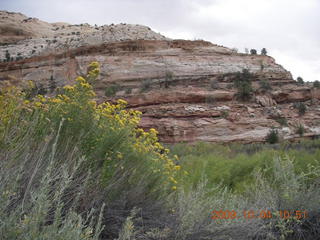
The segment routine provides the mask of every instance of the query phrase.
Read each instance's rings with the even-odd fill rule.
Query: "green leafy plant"
[[[277,129],[271,129],[267,135],[266,137],[266,141],[271,144],[278,143],[279,141],[279,134]]]

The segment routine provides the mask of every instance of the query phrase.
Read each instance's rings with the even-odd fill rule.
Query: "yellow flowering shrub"
[[[0,110],[1,124],[2,130],[6,127],[13,114],[18,112],[19,108],[27,108],[30,116],[37,115],[38,120],[37,131],[37,138],[41,141],[48,133],[48,125],[53,129],[57,129],[62,121],[63,122],[57,147],[61,153],[68,154],[68,147],[72,144],[78,144],[82,153],[88,160],[87,166],[94,170],[99,170],[101,174],[101,183],[106,185],[122,176],[127,176],[125,182],[130,185],[140,182],[142,177],[148,176],[148,181],[146,188],[154,192],[156,182],[162,190],[175,190],[178,186],[177,178],[180,169],[168,155],[169,150],[164,148],[158,141],[156,129],[151,129],[147,132],[137,127],[140,120],[141,112],[133,110],[126,110],[127,101],[119,99],[115,105],[108,102],[98,104],[94,99],[95,95],[92,84],[99,74],[99,65],[96,61],[89,65],[87,77],[78,77],[75,84],[65,86],[62,93],[54,97],[47,97],[39,95],[32,99],[26,100],[23,93],[16,89],[2,93],[0,97],[0,104],[4,107]]]

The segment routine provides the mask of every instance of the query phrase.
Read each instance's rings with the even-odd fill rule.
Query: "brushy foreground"
[[[120,99],[116,104],[105,103],[97,104],[92,86],[99,73],[99,64],[95,62],[89,65],[87,76],[78,77],[74,86],[65,86],[58,96],[49,97],[35,94],[33,85],[23,90],[12,87],[0,90],[0,239],[117,239],[122,240],[143,239],[315,239],[320,233],[320,224],[319,153],[317,149],[304,155],[292,152],[285,154],[287,150],[264,150],[256,149],[251,154],[236,152],[239,147],[235,146],[230,149],[216,145],[198,145],[193,147],[184,145],[172,146],[172,153],[158,142],[156,130],[151,129],[147,132],[138,128],[141,112],[125,110],[126,102]],[[241,214],[244,210],[271,211],[275,217],[268,219],[245,219]],[[278,210],[307,211],[309,217],[299,219],[292,217],[285,219],[277,216]],[[213,210],[227,210],[239,213],[239,219],[211,219]],[[296,154],[298,160],[293,160]]]

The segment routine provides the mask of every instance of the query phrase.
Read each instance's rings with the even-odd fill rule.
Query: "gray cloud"
[[[106,24],[126,22],[146,25],[172,38],[204,39],[212,42],[230,47],[235,47],[242,51],[245,47],[259,49],[266,47],[271,55],[286,68],[293,73],[294,77],[300,75],[306,80],[312,81],[320,78],[320,26],[318,14],[320,10],[320,1],[316,0],[196,0],[93,0],[57,0],[53,1],[49,0],[38,1],[34,0],[1,0],[0,7],[5,10],[22,12],[27,15],[51,22],[60,21],[74,23]]]

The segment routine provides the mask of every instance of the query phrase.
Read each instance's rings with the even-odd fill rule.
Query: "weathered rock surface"
[[[112,26],[121,32],[122,37],[114,37],[110,30],[111,26],[104,30],[99,27],[96,33],[105,36],[101,38],[91,34],[95,31],[85,25],[89,29],[88,34],[80,32],[80,36],[90,36],[83,45],[68,45],[68,49],[56,47],[57,51],[38,51],[38,56],[30,55],[26,58],[15,61],[0,63],[0,84],[4,85],[7,82],[24,86],[27,80],[33,80],[38,85],[48,90],[48,95],[52,94],[49,89],[73,83],[76,76],[85,74],[87,65],[94,60],[101,63],[101,74],[94,87],[98,95],[98,101],[114,101],[119,98],[125,99],[129,103],[128,107],[144,112],[140,126],[146,129],[153,127],[158,130],[161,141],[170,143],[177,142],[211,141],[218,142],[263,142],[271,127],[277,127],[283,139],[292,139],[299,137],[296,131],[298,124],[304,124],[306,132],[305,136],[312,137],[320,135],[320,109],[319,104],[320,90],[305,86],[298,86],[289,72],[279,65],[270,56],[250,55],[236,53],[227,48],[203,41],[170,40],[149,30],[141,35],[142,30],[136,35],[126,28],[131,25]],[[254,76],[253,83],[254,95],[250,101],[242,102],[237,99],[237,89],[232,86],[236,73],[247,68]],[[50,36],[51,29],[49,33],[37,32],[28,32],[32,39],[22,41],[28,41],[31,47],[44,40],[43,34]],[[295,102],[303,102],[307,107],[306,115],[300,116],[297,109],[293,108]],[[19,49],[21,42],[1,47],[1,52],[10,49]],[[262,90],[260,84],[262,80],[268,82],[272,89],[267,91]],[[116,93],[112,96],[105,96],[105,91],[111,88],[116,89]],[[278,118],[286,119],[289,126],[280,126]],[[12,26],[19,27],[20,23],[15,24],[13,20]],[[63,25],[67,28],[67,24],[58,24],[56,28]]]
[[[126,24],[122,24],[97,26],[92,26],[88,24],[83,24],[73,25],[66,23],[48,23],[35,18],[28,17],[20,13],[16,13],[4,11],[0,11],[0,60],[5,59],[5,52],[8,51],[10,56],[14,60],[47,54],[67,51],[67,50],[79,47],[91,45],[96,45],[108,42],[115,42],[129,40],[136,40],[140,39],[151,40],[161,40],[168,39],[160,34],[154,32],[148,27],[140,25]]]

